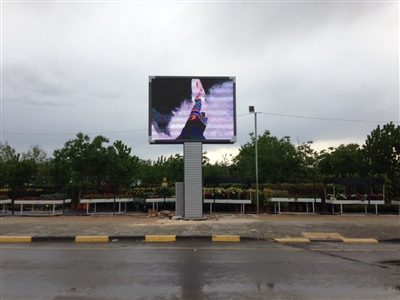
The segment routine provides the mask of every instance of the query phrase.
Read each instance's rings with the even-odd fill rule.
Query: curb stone
[[[11,243],[44,242],[117,242],[121,241],[142,242],[164,242],[187,241],[198,241],[223,242],[242,242],[259,241],[285,243],[303,243],[334,242],[357,243],[400,243],[400,238],[390,239],[373,239],[369,238],[357,239],[358,238],[348,239],[333,238],[323,239],[295,238],[280,238],[264,239],[234,235],[176,235],[149,235],[127,236],[101,236],[96,236],[0,236],[0,243]]]

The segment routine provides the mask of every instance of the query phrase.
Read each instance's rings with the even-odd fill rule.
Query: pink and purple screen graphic
[[[235,83],[235,77],[177,77],[158,76],[149,78],[149,96],[150,100],[149,119],[149,143],[169,143],[198,142],[214,144],[225,143],[234,143],[236,139]]]

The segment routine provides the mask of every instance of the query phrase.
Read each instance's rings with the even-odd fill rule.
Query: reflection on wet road
[[[283,244],[264,242],[222,243],[198,242],[191,241],[169,243],[126,243],[120,242],[99,244],[53,243],[8,244],[1,246],[1,299],[54,299],[58,300],[75,299],[362,299],[398,299],[400,295],[400,268],[398,264],[386,262],[399,260],[399,244],[374,244],[314,243]]]

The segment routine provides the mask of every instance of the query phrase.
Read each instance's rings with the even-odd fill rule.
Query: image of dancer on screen
[[[191,86],[192,84],[192,100],[194,101],[194,105],[191,111],[187,121],[180,134],[175,140],[205,140],[204,134],[207,124],[208,119],[205,113],[201,111],[202,106],[202,102],[205,101],[205,93],[202,85],[200,79],[192,79]]]

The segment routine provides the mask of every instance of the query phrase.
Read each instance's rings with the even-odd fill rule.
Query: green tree
[[[13,159],[13,158],[16,154],[16,150],[9,145],[8,142],[0,142],[0,183],[3,188],[7,185],[7,171],[8,173],[7,166],[7,162]]]
[[[16,150],[10,146],[8,142],[7,141],[5,142],[0,142],[0,162],[4,162],[12,159],[16,154]]]
[[[157,183],[161,182],[163,177],[166,177],[167,167],[167,158],[162,155],[159,157],[158,157],[156,161],[154,161],[153,167],[153,171],[155,174],[155,183]]]
[[[181,154],[177,153],[168,157],[169,158],[162,156],[158,157],[156,161],[146,160],[140,160],[138,168],[139,179],[142,184],[146,184],[159,185],[162,181],[165,176],[168,182],[172,184],[176,182],[183,182],[184,178],[184,160]]]
[[[240,146],[238,155],[233,158],[233,168],[235,176],[241,173],[243,177],[255,178],[255,142],[254,133],[250,133],[250,142],[245,143],[245,144]]]
[[[120,187],[128,187],[135,181],[136,171],[139,159],[135,156],[131,156],[131,148],[129,148],[120,141],[116,141],[113,145],[107,147],[103,144],[110,142],[105,136],[97,136],[91,141],[89,136],[82,133],[78,133],[76,138],[66,142],[63,148],[54,151],[52,163],[52,173],[56,182],[63,185],[67,182],[79,190],[75,194],[79,199],[82,190],[88,188],[95,189],[97,184],[101,182],[110,184],[115,194]]]
[[[319,173],[325,176],[340,177],[354,177],[359,175],[362,167],[362,161],[361,150],[359,145],[355,143],[352,143],[347,145],[343,145],[343,144],[336,148],[331,147],[327,150],[323,150],[319,153],[318,160],[318,169]]]
[[[38,145],[34,145],[33,147],[32,145],[26,153],[22,153],[22,159],[33,159],[37,164],[44,163],[47,159],[47,154],[45,150],[43,149]]]
[[[26,157],[22,159],[20,154],[6,142],[7,143],[0,143],[0,165],[1,171],[0,176],[1,184],[11,187],[13,189],[13,193],[15,193],[17,189],[21,190],[25,190],[25,185],[31,181],[33,177],[37,174],[38,170],[37,164],[34,159]]]
[[[257,137],[258,151],[258,163],[259,177],[265,182],[275,183],[278,182],[295,182],[301,172],[304,172],[304,167],[302,167],[302,162],[296,150],[296,147],[290,142],[290,137],[286,136],[280,139],[274,136],[273,137],[267,129],[261,136]],[[235,170],[237,172],[243,176],[248,177],[255,178],[255,138],[253,133],[250,133],[251,141],[241,146],[239,150],[239,154],[234,158]]]
[[[168,182],[174,183],[177,182],[183,182],[184,180],[184,159],[183,155],[177,153],[174,155],[172,155],[167,159],[166,164],[166,175]]]
[[[3,186],[7,186],[11,188],[10,196],[12,200],[12,214],[14,214],[14,201],[16,197],[22,197],[26,196],[26,186],[31,180],[37,174],[38,170],[36,162],[32,158],[21,159],[20,153],[16,153],[15,149],[11,148],[7,143],[3,144],[0,144],[0,169],[1,167],[0,179]]]
[[[235,176],[235,172],[232,168],[232,163],[233,159],[232,154],[223,154],[221,160],[217,160],[214,164],[210,164],[209,161],[204,164],[203,165],[203,176],[206,177],[223,177],[227,178]]]
[[[20,154],[17,154],[9,160],[4,163],[5,179],[6,183],[14,189],[17,188],[24,188],[27,183],[31,180],[31,178],[35,176],[37,172],[37,165],[33,159],[26,159],[24,160],[20,159]]]
[[[139,160],[139,158],[135,156],[131,156],[131,148],[126,146],[121,141],[117,141],[111,146],[107,147],[107,150],[103,153],[103,157],[101,161],[101,165],[103,180],[111,180],[117,183],[124,188],[127,188],[134,184],[137,178],[137,174],[136,172]]]
[[[151,160],[147,160],[139,159],[138,163],[137,176],[137,183],[141,185],[145,185],[157,182],[157,176],[158,175],[153,172],[153,163]]]
[[[97,179],[103,177],[104,168],[102,164],[106,153],[106,148],[102,145],[109,142],[109,140],[103,136],[96,136],[91,142],[89,136],[82,133],[78,133],[76,139],[69,140],[65,143],[63,148],[54,150],[53,156],[58,166],[67,167],[66,171],[70,173],[70,177],[76,182],[93,182]]]
[[[31,184],[37,185],[41,185],[45,182],[48,183],[52,183],[52,179],[50,165],[50,161],[47,157],[46,151],[38,145],[35,145],[30,147],[26,153],[23,152],[21,156],[23,160],[32,159],[36,163],[38,170],[36,176],[32,180]]]
[[[378,125],[376,129],[372,131],[370,135],[367,136],[365,143],[362,148],[363,170],[363,174],[367,176],[382,175],[386,175],[389,181],[388,183],[389,187],[387,191],[389,197],[393,197],[400,198],[400,127],[390,122],[382,127]]]

